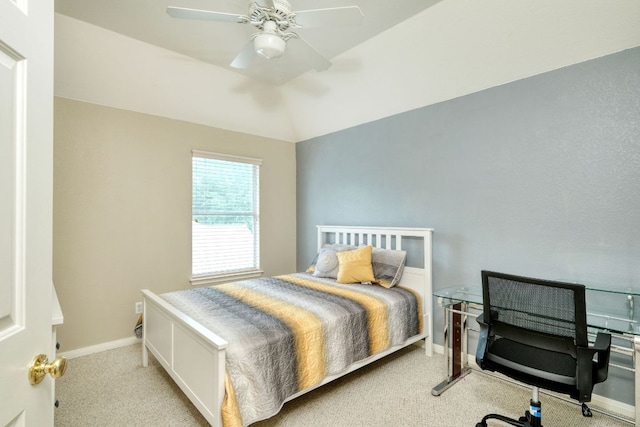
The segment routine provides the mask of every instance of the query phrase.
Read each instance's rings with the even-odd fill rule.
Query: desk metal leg
[[[640,421],[640,372],[638,369],[638,358],[640,355],[640,336],[636,335],[635,334],[633,342],[633,361],[635,392],[635,425],[638,426]]]
[[[452,312],[452,323],[453,327],[451,348],[453,357],[452,358],[453,367],[452,365],[451,377],[458,378],[462,372],[462,334],[461,314],[457,312]],[[462,304],[460,303],[454,306],[454,310],[462,310]]]
[[[444,340],[444,350],[446,362],[446,379],[432,389],[432,395],[438,396],[466,375],[470,370],[468,366],[467,345],[468,328],[467,321],[467,303],[458,302],[444,307],[445,311]],[[449,335],[451,332],[451,353],[449,350]]]

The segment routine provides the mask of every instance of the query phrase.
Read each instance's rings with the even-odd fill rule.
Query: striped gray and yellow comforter
[[[304,272],[288,275],[258,279],[163,294],[163,298],[186,314],[229,342],[226,354],[226,395],[223,407],[223,421],[226,427],[245,425],[273,416],[279,411],[286,399],[299,391],[318,384],[325,376],[339,373],[353,363],[405,341],[422,331],[420,301],[412,292],[400,287],[388,289],[375,285],[342,285],[331,279],[318,279]]]

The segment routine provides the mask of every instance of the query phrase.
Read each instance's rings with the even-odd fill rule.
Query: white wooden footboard
[[[148,290],[143,290],[144,308],[142,364],[147,367],[149,350],[212,426],[222,427],[221,412],[222,401],[224,397],[225,359],[225,349],[229,343],[179,311],[159,297]]]

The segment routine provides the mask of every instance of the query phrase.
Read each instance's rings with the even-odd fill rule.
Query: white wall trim
[[[134,336],[131,337],[122,339],[86,347],[68,351],[62,352],[57,353],[58,356],[64,357],[68,359],[72,359],[97,353],[118,348],[127,346],[135,344],[142,341]]]
[[[595,394],[592,394],[592,399],[588,406],[595,411],[602,412],[607,415],[614,416],[620,415],[630,421],[635,418],[635,407],[631,405],[606,397]],[[568,398],[562,395],[545,391],[541,389],[540,392],[547,395],[561,399],[574,404],[578,405],[577,401]],[[481,371],[475,361],[475,354],[468,354],[469,366],[476,371]],[[433,344],[433,349],[434,353],[444,355],[444,346],[437,344]],[[484,374],[504,379],[496,374],[484,371],[481,372]],[[443,378],[435,379],[434,386],[439,380],[444,379],[444,365],[443,368]],[[514,380],[509,379],[507,380],[529,387]]]

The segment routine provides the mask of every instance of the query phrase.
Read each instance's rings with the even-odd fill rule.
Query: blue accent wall
[[[603,57],[305,141],[297,144],[297,270],[305,270],[315,254],[316,224],[434,227],[433,247],[434,289],[470,283],[480,284],[480,270],[487,269],[542,278],[594,283],[614,287],[640,286],[640,47]],[[628,373],[612,368],[610,380],[595,391],[633,405],[633,385]],[[434,342],[442,344],[442,312],[435,303]]]

